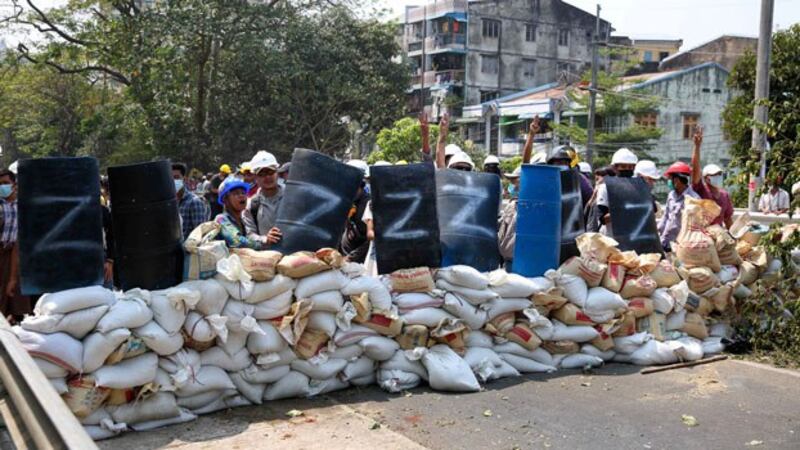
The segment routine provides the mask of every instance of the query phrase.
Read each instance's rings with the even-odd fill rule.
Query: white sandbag
[[[226,304],[221,314],[222,316],[227,317],[226,325],[230,331],[234,331],[259,332],[254,315],[255,309],[254,305],[231,299]]]
[[[554,281],[557,286],[563,289],[563,297],[567,298],[572,303],[584,309],[588,293],[588,287],[585,281],[581,278],[577,276],[568,274],[562,274],[554,270],[550,270],[545,273],[546,277]]]
[[[170,393],[157,393],[151,397],[139,402],[126,404],[118,406],[108,406],[107,409],[116,423],[124,423],[129,425],[145,422],[173,418],[179,416],[180,412],[174,395]]]
[[[405,313],[416,309],[427,308],[440,308],[446,300],[442,297],[433,295],[429,293],[403,293],[398,295],[394,299],[394,304],[397,305],[399,313]]]
[[[498,269],[488,274],[490,283],[489,288],[502,297],[507,298],[525,298],[530,297],[536,293],[545,291],[555,286],[553,282],[543,277],[535,278],[526,278],[520,275],[506,272],[504,269]]]
[[[559,366],[564,369],[581,369],[599,367],[604,364],[604,360],[600,357],[581,353],[571,354],[562,359]]]
[[[242,379],[252,384],[268,384],[276,382],[288,374],[291,369],[289,364],[286,365],[278,366],[268,369],[263,369],[256,365],[253,365],[237,373],[242,377]]]
[[[263,396],[266,388],[266,384],[258,383],[252,383],[246,380],[239,373],[234,373],[230,375],[231,380],[241,395],[248,399],[251,403],[259,405],[263,403]]]
[[[600,358],[606,362],[613,360],[616,353],[614,350],[602,351],[593,345],[591,344],[584,344],[581,348],[581,353],[584,354],[594,356]]]
[[[655,312],[657,312],[666,315],[670,314],[672,312],[675,305],[675,299],[667,288],[657,288],[654,292],[650,298],[653,302]]]
[[[364,355],[375,361],[385,361],[393,357],[396,352],[400,347],[398,343],[393,339],[381,336],[371,336],[363,339],[357,344],[364,349]]]
[[[152,321],[142,327],[132,330],[133,335],[141,339],[145,344],[149,348],[160,355],[170,355],[176,352],[182,348],[184,341],[180,333],[169,334],[154,321]]]
[[[695,361],[703,358],[704,353],[703,348],[703,341],[687,336],[688,337],[683,337],[676,340],[667,342],[672,348],[679,361]]]
[[[125,430],[124,429],[118,430],[112,430],[96,425],[84,425],[83,428],[86,433],[91,439],[95,441],[99,441],[109,439],[114,437],[118,435]]]
[[[199,291],[186,288],[174,288],[167,291],[152,292],[150,306],[153,313],[153,320],[168,333],[177,333],[184,324],[188,311],[194,308],[200,299],[200,295]],[[194,303],[186,303],[185,299],[191,299]],[[168,291],[173,293],[167,296]],[[126,295],[131,295],[129,291]]]
[[[238,390],[234,389],[228,389],[230,390],[210,391],[186,397],[176,397],[177,403],[180,408],[184,408],[190,410],[198,410],[218,401],[225,396],[238,395]]]
[[[281,352],[288,347],[288,344],[271,322],[267,321],[259,321],[258,325],[262,333],[251,333],[247,339],[247,350],[252,354],[256,355]]]
[[[183,373],[185,377],[181,381],[187,381],[190,376],[194,376],[200,369],[201,366],[199,353],[192,349],[185,348],[171,355],[159,357],[159,368],[172,375]]]
[[[101,387],[107,387],[113,389],[126,389],[144,385],[155,380],[156,372],[158,365],[158,356],[154,353],[146,353],[142,355],[122,361],[114,365],[108,366],[104,366],[96,370],[93,374],[96,386]]]
[[[498,298],[481,305],[487,309],[487,321],[490,321],[503,314],[511,312],[519,312],[532,307],[534,306],[530,300],[522,298]]]
[[[307,397],[312,397],[329,393],[348,388],[351,384],[337,377],[332,377],[324,380],[312,379],[309,383],[309,391]]]
[[[280,274],[278,274],[271,280],[267,282],[260,282],[254,283],[253,291],[247,298],[243,299],[245,302],[253,304],[268,301],[288,292],[290,292],[296,287],[297,283],[295,280]]]
[[[704,356],[708,356],[718,354],[724,351],[726,346],[723,342],[724,337],[711,336],[702,341],[702,349]]]
[[[226,353],[231,356],[235,355],[242,350],[246,348],[247,339],[251,333],[246,331],[229,331],[226,342],[223,342],[217,338],[216,345]],[[259,327],[259,332],[262,332]]]
[[[185,409],[180,409],[180,415],[171,418],[159,420],[148,421],[135,424],[131,424],[130,428],[137,432],[148,431],[169,426],[180,424],[196,420],[198,416]]]
[[[482,331],[475,330],[469,333],[465,340],[465,345],[468,347],[477,347],[492,348],[494,345],[494,341],[490,335]]]
[[[631,363],[642,366],[659,365],[670,364],[678,362],[678,357],[672,347],[666,343],[653,340],[649,340],[638,349],[631,354]]]
[[[84,350],[83,355],[83,363],[82,367],[84,373],[89,373],[93,372],[103,365],[106,359],[127,339],[131,336],[131,331],[125,328],[118,328],[106,333],[96,332],[88,335],[83,341]]]
[[[315,294],[327,291],[339,291],[347,285],[351,281],[338,270],[330,270],[306,277],[299,280],[295,289],[295,297],[298,299],[308,299]]]
[[[256,363],[259,367],[265,370],[285,365],[289,365],[293,361],[299,358],[292,349],[288,347],[276,353],[267,353],[258,355]]]
[[[360,295],[366,292],[368,295],[370,303],[374,309],[381,310],[390,310],[392,303],[392,299],[390,291],[385,284],[381,282],[379,278],[373,277],[364,277],[362,276],[348,281],[345,286],[341,288],[341,293],[347,296],[354,295]]]
[[[226,293],[226,298],[232,298],[238,300],[244,300],[252,296],[254,289],[254,284],[252,281],[248,282],[237,281],[237,282],[230,281],[218,274],[214,278],[207,280],[199,280],[202,281],[211,281],[216,283],[223,287],[223,288]],[[200,306],[198,304],[198,310],[200,310]]]
[[[177,390],[177,388],[173,382],[170,374],[165,371],[159,367],[156,371],[156,377],[152,383],[155,391],[173,392]]]
[[[200,300],[195,304],[193,309],[203,315],[212,315],[221,313],[228,298],[233,297],[241,300],[241,296],[243,292],[241,286],[226,280],[219,275],[216,276],[221,280],[215,279],[198,280],[188,281],[180,284],[174,288],[166,291],[167,298],[172,297],[172,302],[177,302],[182,296],[185,300],[185,296],[179,294],[177,289],[186,289],[200,293]]]
[[[720,283],[724,284],[736,280],[739,276],[739,271],[736,266],[728,265],[722,265],[720,271],[716,274],[720,281]]]
[[[514,367],[505,362],[502,358],[489,348],[477,347],[467,348],[464,359],[476,375],[484,382],[497,379],[518,376],[521,374]]]
[[[232,396],[223,396],[210,404],[198,409],[191,410],[192,414],[201,415],[211,414],[220,411],[245,406],[250,406],[253,404],[244,397],[240,395],[234,395]]]
[[[364,349],[357,342],[356,344],[346,345],[348,346],[339,347],[332,351],[325,351],[324,353],[330,358],[337,358],[352,361],[360,357],[364,353]]]
[[[386,361],[380,363],[380,369],[389,370],[396,370],[404,372],[412,373],[424,380],[428,380],[428,374],[426,369],[420,361],[421,354],[414,355],[413,359],[408,357],[416,352],[398,350],[393,357]]]
[[[417,374],[400,370],[386,369],[379,369],[377,375],[377,383],[385,391],[393,393],[397,393],[417,387],[421,382],[422,378]]]
[[[554,328],[553,335],[551,340],[558,341],[566,340],[581,343],[590,341],[600,336],[599,332],[595,328],[588,326],[567,326],[560,322],[554,320],[552,321]]]
[[[501,297],[495,292],[488,289],[477,290],[455,285],[450,283],[443,279],[436,280],[436,287],[444,291],[456,293],[465,300],[476,306],[489,301]]]
[[[489,285],[489,278],[474,268],[466,265],[456,265],[437,270],[435,275],[437,279],[442,279],[453,285],[464,287],[471,289],[480,290],[486,289]]]
[[[79,418],[80,423],[83,425],[100,425],[103,421],[107,420],[113,422],[113,420],[108,412],[105,407],[101,406],[93,411],[92,413],[87,416],[83,418]]]
[[[376,371],[372,371],[367,375],[363,377],[351,379],[347,381],[353,386],[364,387],[378,384],[377,383],[377,378]]]
[[[344,299],[341,293],[337,290],[325,291],[317,293],[308,297],[311,302],[311,307],[312,311],[320,311],[329,312],[334,314],[340,311],[344,303]],[[297,299],[301,299],[301,297],[296,297]]]
[[[306,360],[299,359],[291,362],[291,370],[306,374],[309,378],[318,380],[327,379],[335,376],[347,366],[348,361],[341,359],[332,359],[330,358],[322,364],[314,364]]]
[[[228,374],[221,368],[214,366],[202,366],[187,383],[176,390],[176,395],[182,397],[188,397],[212,391],[221,391],[235,388]]]
[[[732,338],[735,330],[729,323],[723,322],[719,322],[709,327],[709,336],[714,337]]]
[[[267,401],[277,400],[286,398],[301,397],[307,396],[309,391],[309,377],[297,371],[292,371],[284,377],[267,388],[264,394],[263,399]]]
[[[119,328],[126,328],[131,329],[140,327],[150,322],[153,318],[153,310],[142,300],[135,297],[123,297],[113,304],[106,314],[100,320],[96,326],[96,330],[102,333],[106,333]]]
[[[293,303],[293,293],[290,289],[272,298],[258,303],[251,303],[254,307],[253,317],[259,320],[268,320],[284,316],[290,312],[292,301]]]
[[[106,289],[101,286],[92,286],[61,291],[60,292],[43,294],[37,302],[34,311],[35,315],[67,314],[76,311],[95,307],[103,305],[110,306],[116,301],[113,291]]]
[[[228,354],[220,347],[214,346],[200,353],[201,361],[202,365],[211,365],[219,367],[229,372],[237,372],[250,366],[252,363],[249,352],[244,349],[232,356]]]
[[[420,308],[401,315],[401,317],[406,325],[422,325],[433,328],[437,327],[442,320],[449,319],[457,319],[454,316],[439,308]]]
[[[76,311],[66,314],[56,314],[27,316],[21,323],[21,328],[31,331],[50,334],[60,332],[64,332],[77,339],[83,339],[87,334],[93,330],[98,322],[106,313],[109,309],[109,305],[101,305]]]
[[[363,356],[353,361],[349,362],[341,372],[339,376],[344,381],[366,377],[375,372],[376,365],[374,361],[368,357]]]
[[[447,345],[435,345],[428,350],[422,357],[422,363],[425,367],[428,373],[429,383],[432,388],[437,390],[457,392],[476,392],[480,390],[480,386],[471,369],[464,359],[457,354]]]
[[[751,297],[753,293],[751,289],[744,285],[740,284],[736,286],[733,295],[737,300],[744,300]]]
[[[337,328],[336,321],[336,314],[320,311],[312,311],[309,315],[309,319],[307,324],[307,328],[319,330],[331,337],[335,334]]]
[[[631,355],[629,354],[620,353],[616,353],[613,358],[612,361],[616,363],[621,363],[630,364],[631,362]]]
[[[21,342],[22,346],[26,349],[31,356],[42,359],[62,367],[71,373],[80,373],[82,366],[83,346],[81,341],[77,340],[65,333],[44,334],[23,330],[20,326],[15,326],[11,329],[17,336]]]
[[[631,354],[640,348],[644,344],[652,340],[654,338],[650,333],[642,332],[627,336],[614,338],[614,350],[618,353],[627,354]]]
[[[552,373],[557,371],[556,367],[543,364],[534,360],[507,353],[500,353],[499,355],[502,359],[521,373]]]
[[[444,298],[444,304],[442,308],[456,317],[460,319],[472,330],[479,330],[484,326],[488,319],[487,311],[483,308],[474,306],[470,303],[463,299],[457,294],[451,293],[447,293]]]
[[[188,314],[183,328],[187,335],[191,336],[194,341],[203,342],[208,342],[214,340],[217,336],[224,342],[227,338],[228,329],[227,326],[227,318],[219,315],[202,316],[196,312],[193,311]]]
[[[627,304],[620,295],[602,287],[597,287],[589,289],[586,302],[584,309],[587,314],[598,313],[609,311],[614,311],[624,310],[627,308]]]
[[[38,367],[47,378],[60,378],[62,379],[68,375],[69,375],[69,371],[66,369],[58,365],[43,359],[34,357],[32,358]]]
[[[495,346],[493,349],[498,355],[509,354],[524,358],[531,359],[544,365],[555,367],[555,363],[551,354],[542,348],[540,347],[533,351],[529,350],[514,342],[506,342]]]
[[[48,376],[48,380],[59,395],[65,394],[69,391],[66,381],[66,379],[62,377],[58,378],[49,378]]]
[[[338,347],[342,347],[356,344],[366,337],[375,336],[380,336],[379,333],[369,328],[359,325],[354,325],[348,330],[338,330],[333,338],[334,344]]]
[[[681,311],[675,312],[667,316],[666,325],[666,330],[669,331],[681,330],[684,327],[687,311],[682,309]]]

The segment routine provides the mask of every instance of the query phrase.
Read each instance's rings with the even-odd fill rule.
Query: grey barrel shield
[[[583,219],[583,204],[581,195],[579,173],[575,170],[564,170],[560,173],[561,183],[561,231],[560,262],[562,263],[572,257],[579,255],[576,238],[585,232],[585,225]]]
[[[80,158],[51,158],[22,160],[19,164],[18,206],[21,289],[23,295],[31,295],[102,284],[104,259],[98,162],[93,158],[84,157]]]
[[[605,177],[605,182],[608,192],[613,238],[619,242],[619,248],[624,251],[635,250],[638,254],[649,253],[662,253],[663,249],[661,245],[657,230],[653,200],[649,187],[643,179],[637,178]]]
[[[495,174],[467,172],[447,169],[436,171],[437,210],[442,248],[442,266],[467,265],[482,271],[489,271],[498,268],[500,261],[497,232],[500,197],[500,180]]]
[[[137,287],[150,290],[168,288],[180,283],[182,276],[182,235],[177,201],[170,163],[166,160],[139,164],[113,167],[108,169],[111,198],[112,221],[115,237],[116,260],[115,265],[115,281],[123,290]]]
[[[277,214],[276,226],[282,231],[283,236],[281,241],[274,249],[286,254],[302,251],[314,251],[325,247],[337,248],[345,227],[347,216],[359,187],[363,179],[363,173],[358,169],[338,161],[321,153],[305,149],[296,149],[292,157],[290,173]]]
[[[441,263],[441,252],[437,214],[435,172],[432,164],[423,163],[400,166],[372,167],[371,172],[371,184],[372,206],[375,234],[375,243],[378,271],[382,274],[392,272],[399,269],[424,266],[431,267],[439,267]]]

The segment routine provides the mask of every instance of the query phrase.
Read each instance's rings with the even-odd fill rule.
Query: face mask
[[[178,179],[174,180],[175,189],[176,193],[183,189],[184,185],[184,181],[181,179]]]
[[[277,182],[278,186],[283,187],[285,186],[285,180],[282,178],[278,178]]]
[[[0,198],[6,199],[10,196],[13,190],[13,188],[11,184],[2,184],[4,185],[0,185]]]
[[[675,188],[674,184],[672,179],[671,179],[667,181],[668,188],[671,190],[674,190]]]
[[[718,188],[722,186],[723,181],[723,177],[720,173],[720,175],[710,176],[709,179],[709,183],[713,186]]]
[[[633,176],[634,171],[632,170],[622,170],[618,171],[618,176],[621,177],[629,178]]]
[[[515,185],[513,184],[509,184],[507,190],[510,196],[512,197],[516,197],[517,195],[517,190]]]

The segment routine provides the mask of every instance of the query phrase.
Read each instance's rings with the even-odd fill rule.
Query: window
[[[567,29],[560,29],[558,33],[558,45],[561,46],[568,46],[569,44],[569,30]]]
[[[711,89],[709,88],[702,88],[702,92],[705,93],[710,93],[711,91]]]
[[[661,51],[663,52],[659,52],[659,61],[663,61],[665,59],[669,57],[669,52],[665,52]]]
[[[486,19],[482,19],[482,33],[483,37],[495,38],[499,38],[501,24],[499,20]]]
[[[571,65],[568,63],[562,62],[558,62],[556,67],[556,71],[559,72],[571,72]]]
[[[535,77],[536,60],[532,59],[522,59],[523,73],[523,77],[531,79]]]
[[[644,61],[647,62],[652,62],[653,60],[653,56],[652,51],[648,51],[650,50],[644,52]]]
[[[699,114],[683,114],[683,139],[692,139],[695,129],[698,124]]]
[[[497,91],[481,91],[481,103],[487,102],[490,101],[497,99],[499,95]]]
[[[535,42],[536,38],[536,28],[535,24],[530,23],[526,23],[528,24],[525,24],[525,38],[526,42]]]
[[[656,127],[657,123],[657,113],[645,113],[634,116],[634,124],[644,127]]]
[[[494,55],[481,55],[481,72],[487,74],[499,74],[499,63],[498,56]]]

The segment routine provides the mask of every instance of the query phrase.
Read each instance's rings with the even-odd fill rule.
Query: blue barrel
[[[518,203],[517,230],[513,263],[513,272],[527,277],[542,276],[546,270],[558,268],[561,239],[561,176],[559,167],[539,165],[523,165]]]

